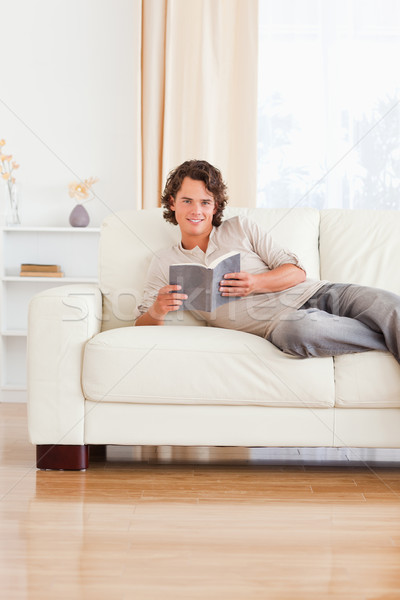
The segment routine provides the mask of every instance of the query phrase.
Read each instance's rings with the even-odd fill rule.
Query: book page
[[[212,261],[208,266],[208,268],[213,269],[220,263],[228,258],[232,256],[235,256],[239,254],[238,251],[234,251],[229,252],[222,255],[218,258]],[[229,272],[231,271],[227,271],[225,272]]]

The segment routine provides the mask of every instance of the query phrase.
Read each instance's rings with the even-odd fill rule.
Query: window
[[[400,209],[400,71],[398,61],[400,54],[400,1],[394,0],[259,0],[259,45],[258,206],[290,207],[297,206]]]

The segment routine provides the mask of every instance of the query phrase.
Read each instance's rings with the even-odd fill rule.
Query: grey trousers
[[[301,357],[311,357],[330,356],[371,350],[390,351],[400,364],[400,296],[381,289],[349,284],[327,284],[320,289],[300,308],[287,316],[278,323],[268,338],[272,343],[286,353]]]

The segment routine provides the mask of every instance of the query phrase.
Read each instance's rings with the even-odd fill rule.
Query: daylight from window
[[[400,0],[259,0],[258,173],[257,205],[268,207],[310,206],[320,208],[351,208],[400,209]]]

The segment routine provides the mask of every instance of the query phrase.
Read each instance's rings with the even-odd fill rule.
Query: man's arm
[[[250,294],[261,293],[276,292],[288,289],[303,282],[306,278],[304,270],[292,264],[287,263],[273,269],[264,273],[256,274],[252,274],[244,272],[226,274],[221,282],[220,292],[225,296],[244,297]]]
[[[169,312],[178,310],[182,304],[182,300],[188,299],[186,294],[176,293],[176,290],[180,290],[182,286],[176,285],[167,285],[160,289],[156,300],[146,313],[140,316],[136,321],[135,326],[160,326],[164,325],[165,317]]]

